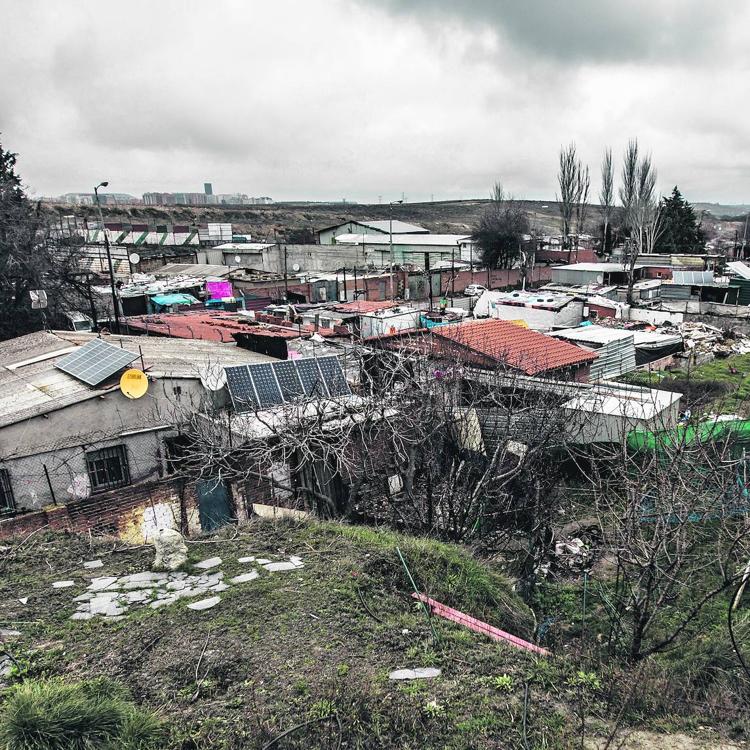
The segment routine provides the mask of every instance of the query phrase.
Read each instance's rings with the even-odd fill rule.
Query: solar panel
[[[54,364],[56,368],[91,386],[95,386],[125,367],[138,358],[137,354],[106,342],[100,339],[94,339]]]
[[[266,408],[283,403],[283,398],[274,374],[273,365],[270,363],[265,363],[247,366],[254,384],[261,408]]]
[[[309,396],[314,395],[328,395],[323,382],[321,375],[314,358],[297,360],[296,359],[295,364],[304,389],[305,395]]]
[[[248,366],[244,365],[240,366],[226,367],[227,384],[234,407],[237,412],[252,410],[257,406],[258,401],[250,374]]]
[[[289,401],[304,395],[302,384],[297,373],[297,369],[294,361],[286,360],[274,364],[274,368],[277,379],[281,389],[282,395],[285,401]]]
[[[248,411],[258,408],[263,409],[294,401],[302,397],[350,395],[351,391],[337,357],[331,356],[320,358],[309,358],[229,367],[225,367],[227,384],[235,410],[239,412]]]
[[[339,360],[335,357],[325,357],[318,359],[318,363],[323,379],[327,386],[331,396],[347,395],[351,393],[350,389],[344,375]]]

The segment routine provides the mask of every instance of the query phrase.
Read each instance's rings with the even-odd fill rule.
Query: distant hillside
[[[266,206],[225,207],[162,207],[142,206],[102,208],[106,220],[148,223],[152,224],[169,223],[186,224],[212,222],[231,222],[237,232],[248,233],[259,240],[283,239],[290,233],[308,233],[350,219],[388,220],[390,213],[388,204],[312,204],[278,203]],[[393,206],[393,218],[422,225],[434,233],[469,233],[480,217],[488,201],[484,199],[415,203]],[[559,211],[556,202],[521,201],[539,230],[547,233],[559,231]],[[84,206],[73,207],[50,204],[47,209],[56,217],[74,214],[95,222],[98,218],[97,210]]]

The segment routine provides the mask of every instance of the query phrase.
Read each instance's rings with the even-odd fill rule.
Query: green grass
[[[8,690],[0,710],[0,746],[6,750],[149,750],[161,747],[164,736],[163,726],[154,714],[134,707],[126,690],[121,685],[104,678],[70,683],[58,678],[43,681],[27,680]]]
[[[622,376],[619,380],[637,385],[674,390],[684,393],[689,401],[694,401],[702,411],[712,410],[726,414],[738,413],[742,416],[750,416],[750,354],[742,354],[714,360],[695,367],[668,371],[651,371],[639,370]]]
[[[611,690],[614,715],[630,682],[627,668],[580,659],[582,590],[577,582],[543,584],[535,604],[539,621],[555,615],[549,642],[557,652],[554,659],[539,659],[437,617],[432,620],[438,639],[411,595],[412,589],[394,548],[401,548],[418,588],[438,600],[526,638],[534,636],[535,617],[514,591],[513,583],[496,565],[478,559],[463,547],[378,530],[333,523],[256,521],[189,545],[190,562],[218,554],[227,578],[248,568],[235,561],[246,554],[276,558],[298,553],[306,565],[300,570],[272,574],[265,571],[253,582],[225,590],[218,606],[201,614],[187,609],[184,601],[157,610],[131,609],[124,620],[71,622],[74,596],[83,590],[92,574],[82,569],[82,560],[100,557],[106,565],[94,575],[119,575],[149,569],[154,556],[151,548],[113,550],[113,541],[68,535],[36,535],[0,565],[0,627],[16,627],[24,635],[7,645],[20,667],[11,677],[11,692],[41,683],[71,685],[101,677],[125,688],[136,710],[164,715],[170,750],[234,750],[260,748],[289,729],[275,749],[335,747],[341,725],[342,746],[364,750],[390,747],[488,750],[524,747],[524,694],[529,685],[525,735],[530,748],[566,749],[576,747],[578,695],[596,693],[597,717],[612,718],[599,704],[597,679],[604,694]],[[673,665],[666,659],[651,666],[626,721],[673,721],[681,701],[697,697],[682,676],[732,670],[724,643],[717,655],[708,647],[698,650],[688,662]],[[606,619],[593,582],[589,588],[585,628],[586,642],[598,648]],[[440,678],[396,684],[387,678],[391,669],[439,666]],[[50,583],[63,578],[77,581],[76,589],[53,590]],[[719,638],[723,620],[717,608],[713,636]],[[685,723],[704,710],[682,712]],[[0,694],[0,710],[9,701]]]

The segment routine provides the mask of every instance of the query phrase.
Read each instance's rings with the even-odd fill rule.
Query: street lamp
[[[95,200],[104,236],[109,272],[116,332],[120,333],[120,325],[118,303],[116,292],[113,266],[108,235],[105,227],[98,193],[98,189],[104,187],[105,189],[108,185],[107,180],[94,187]]]
[[[393,238],[392,231],[393,213],[392,209],[395,204],[402,204],[403,200],[389,201],[389,242],[390,256],[389,279],[389,289],[391,301],[395,300],[393,278],[394,252],[393,254]]]

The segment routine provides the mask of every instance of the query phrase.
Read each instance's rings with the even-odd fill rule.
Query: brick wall
[[[170,526],[186,534],[194,533],[200,529],[198,518],[198,503],[193,486],[177,479],[145,482],[71,501],[64,505],[47,507],[39,511],[23,514],[0,521],[0,539],[23,536],[45,527],[51,530],[60,529],[110,535],[133,541],[146,541],[150,533],[158,527]]]

